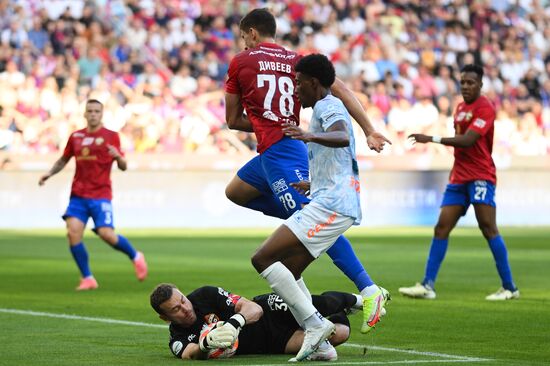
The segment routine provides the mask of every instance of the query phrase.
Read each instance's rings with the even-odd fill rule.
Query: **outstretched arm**
[[[54,164],[47,174],[45,174],[40,177],[39,184],[40,186],[44,185],[47,180],[52,176],[56,174],[62,170],[70,159],[64,156],[61,156]]]
[[[465,134],[459,135],[452,137],[445,137],[433,136],[422,134],[412,134],[408,137],[414,141],[412,142],[421,143],[427,143],[431,142],[440,143],[444,145],[449,146],[465,148],[473,146],[478,139],[482,136],[476,132],[472,130],[467,130]]]
[[[381,152],[386,142],[391,144],[391,141],[375,130],[361,104],[355,96],[354,93],[339,79],[337,77],[331,88],[332,94],[341,100],[350,114],[361,127],[367,139],[367,143],[370,149],[377,152]]]
[[[325,132],[312,133],[303,130],[299,127],[291,124],[283,124],[283,133],[291,138],[307,142],[314,142],[328,147],[332,147],[336,148],[349,146],[349,133],[344,122],[342,121],[337,121],[330,126]]]
[[[238,94],[225,93],[225,102],[226,120],[227,124],[230,129],[238,130],[246,132],[253,132],[252,126],[249,120],[246,115],[243,114],[244,110],[242,106],[240,95]]]

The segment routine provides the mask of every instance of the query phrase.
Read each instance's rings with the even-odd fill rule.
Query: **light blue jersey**
[[[317,101],[313,109],[313,114],[310,126],[310,133],[325,132],[334,122],[344,121],[349,134],[350,145],[346,147],[338,148],[327,147],[313,142],[308,143],[308,152],[311,181],[311,196],[314,201],[326,208],[338,213],[355,219],[354,225],[359,225],[362,217],[361,212],[359,190],[359,177],[355,149],[355,143],[350,115],[341,101],[330,94],[321,100]]]

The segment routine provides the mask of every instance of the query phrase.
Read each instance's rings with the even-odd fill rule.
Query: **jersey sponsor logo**
[[[277,195],[287,190],[288,190],[288,186],[284,178],[282,178],[272,183],[272,188],[273,192]]]
[[[271,294],[268,296],[267,303],[271,310],[276,311],[286,311],[288,310],[288,306],[281,297],[275,294]]]
[[[88,147],[84,147],[81,151],[79,156],[76,157],[77,160],[96,160],[97,158],[97,156],[93,155],[88,155],[90,154],[90,150]]]
[[[192,334],[188,336],[188,341],[191,342],[196,338],[196,334]]]
[[[286,54],[275,52],[269,52],[265,50],[259,49],[261,50],[259,50],[252,51],[248,54],[252,56],[252,55],[263,54],[278,58],[281,58],[286,60],[290,60],[295,58],[297,56],[294,54]]]
[[[172,351],[174,355],[178,356],[178,354],[182,351],[183,347],[183,343],[180,341],[176,341],[172,344],[171,348],[171,352]]]
[[[307,237],[311,239],[312,238],[318,233],[325,228],[334,222],[337,216],[337,212],[333,212],[331,216],[323,223],[315,225],[315,227],[313,228],[308,230]]]
[[[482,120],[484,119],[479,118],[477,119],[473,122],[473,124],[474,126],[480,128],[484,128],[486,125],[486,121]]]
[[[271,111],[265,111],[262,116],[266,119],[277,122],[280,119]]]
[[[92,145],[92,144],[94,140],[94,138],[92,137],[85,137],[82,141],[82,146],[85,146]]]

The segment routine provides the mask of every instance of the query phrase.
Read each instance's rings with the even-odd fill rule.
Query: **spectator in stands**
[[[106,114],[118,115],[121,110],[131,115],[137,100],[143,109],[155,105],[155,113],[173,108],[178,114],[193,99],[191,105],[203,103],[195,98],[203,93],[221,88],[231,54],[241,49],[236,23],[251,7],[258,6],[256,1],[243,0],[233,7],[223,2],[184,2],[117,1],[89,3],[83,0],[50,2],[46,8],[39,2],[32,6],[19,6],[17,2],[0,2],[0,97],[7,112],[20,105],[23,109],[21,129],[30,137],[13,143],[11,149],[23,152],[43,151],[36,141],[55,141],[61,127],[51,112],[75,109],[71,101],[65,109],[64,100],[84,101],[93,93],[105,94],[108,89],[116,103],[106,105]],[[378,0],[359,7],[357,1],[307,1],[277,2],[276,11],[285,45],[303,54],[322,52],[331,55],[339,77],[358,93],[363,93],[381,108],[381,120],[388,120],[393,108],[401,108],[400,100],[406,98],[415,103],[413,92],[419,89],[437,106],[442,98],[455,103],[457,72],[464,63],[481,62],[485,67],[484,92],[496,106],[505,108],[510,119],[519,123],[529,112],[534,115],[536,123],[547,130],[550,107],[550,15],[539,6],[515,5],[511,2],[437,2],[428,7],[401,7],[390,1]],[[210,117],[205,124],[210,135],[202,143],[212,143],[212,150],[243,151],[224,148],[226,142],[233,146],[229,136],[210,129]],[[141,131],[129,117],[120,128],[122,140],[138,147],[144,144],[132,142],[134,131]],[[163,136],[168,125],[160,119],[155,129]],[[23,97],[34,94],[39,96],[34,106]],[[376,86],[381,81],[385,87],[384,97]],[[224,123],[223,117],[215,115],[217,126]],[[399,153],[395,147],[386,153]],[[543,135],[543,128],[532,133]],[[255,141],[246,141],[253,148]],[[35,93],[29,90],[34,83]]]

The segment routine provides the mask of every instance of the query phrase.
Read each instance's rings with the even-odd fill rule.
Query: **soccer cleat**
[[[89,276],[91,277],[82,278],[80,281],[79,286],[75,288],[78,291],[93,290],[98,288],[98,284],[94,277]]]
[[[306,360],[311,361],[337,361],[338,357],[336,350],[326,339],[324,344],[322,343],[320,347],[314,352],[307,357]]]
[[[335,326],[330,320],[324,319],[322,325],[305,330],[304,335],[304,339],[301,348],[295,358],[297,362],[304,360],[318,349],[321,343],[335,333]],[[296,362],[291,359],[290,362]]]
[[[139,281],[143,281],[147,277],[148,271],[147,264],[145,260],[145,258],[142,252],[137,252],[137,254],[134,260],[133,260],[136,276]]]
[[[520,295],[518,288],[514,291],[512,291],[502,288],[501,287],[498,291],[492,294],[488,295],[485,299],[491,301],[498,301],[507,300],[518,299]]]
[[[429,299],[436,299],[436,294],[433,288],[428,285],[424,285],[416,282],[415,286],[409,287],[402,287],[397,290],[403,295],[412,298]]]
[[[374,328],[379,321],[381,316],[385,315],[385,311],[384,307],[387,301],[391,299],[389,292],[385,289],[379,286],[379,290],[374,294],[368,297],[363,298],[363,323],[361,329],[361,333],[367,333]]]

